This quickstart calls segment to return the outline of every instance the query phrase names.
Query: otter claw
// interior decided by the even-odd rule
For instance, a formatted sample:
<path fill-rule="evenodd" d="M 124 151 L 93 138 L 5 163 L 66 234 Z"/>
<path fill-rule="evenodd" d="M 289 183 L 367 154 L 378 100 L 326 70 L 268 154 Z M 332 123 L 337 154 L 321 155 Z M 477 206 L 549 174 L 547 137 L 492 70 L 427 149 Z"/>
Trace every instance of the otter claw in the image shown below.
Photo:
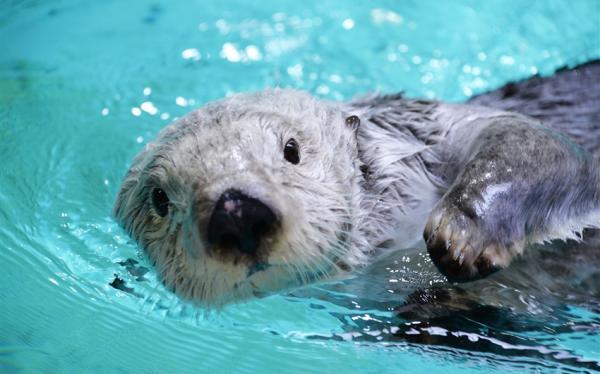
<path fill-rule="evenodd" d="M 499 243 L 490 243 L 490 239 L 482 232 L 475 221 L 456 208 L 441 207 L 432 213 L 432 217 L 426 226 L 424 236 L 429 254 L 434 264 L 450 281 L 463 282 L 483 278 L 507 266 L 516 252 L 520 252 L 521 244 L 513 244 L 507 247 Z"/>

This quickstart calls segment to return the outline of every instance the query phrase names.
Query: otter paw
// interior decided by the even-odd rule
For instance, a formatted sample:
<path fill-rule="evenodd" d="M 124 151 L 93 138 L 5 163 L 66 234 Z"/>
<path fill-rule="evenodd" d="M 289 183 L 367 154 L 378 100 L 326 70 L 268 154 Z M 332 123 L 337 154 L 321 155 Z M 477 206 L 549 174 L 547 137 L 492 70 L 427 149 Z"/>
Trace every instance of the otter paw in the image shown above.
<path fill-rule="evenodd" d="M 436 266 L 450 281 L 463 282 L 483 278 L 507 266 L 515 255 L 521 252 L 523 244 L 514 242 L 507 245 L 490 239 L 481 229 L 476 218 L 470 217 L 458 208 L 450 206 L 450 207 L 442 205 L 435 209 L 430 216 L 424 232 L 424 238 L 427 244 L 427 249 L 432 260 Z"/>

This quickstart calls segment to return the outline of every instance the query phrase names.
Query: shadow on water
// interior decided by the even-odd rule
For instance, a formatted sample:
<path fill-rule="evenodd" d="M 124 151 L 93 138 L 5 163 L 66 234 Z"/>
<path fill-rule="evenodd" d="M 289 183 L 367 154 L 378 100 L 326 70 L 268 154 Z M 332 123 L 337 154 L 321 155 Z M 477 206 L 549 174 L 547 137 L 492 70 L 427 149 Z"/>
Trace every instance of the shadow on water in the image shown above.
<path fill-rule="evenodd" d="M 440 277 L 421 249 L 385 258 L 356 278 L 315 290 L 296 291 L 293 295 L 307 298 L 324 299 L 357 313 L 331 312 L 342 324 L 343 332 L 328 336 L 312 335 L 310 339 L 330 339 L 391 347 L 398 345 L 416 345 L 420 347 L 435 346 L 437 353 L 451 355 L 461 351 L 461 355 L 494 355 L 493 361 L 504 361 L 509 366 L 531 365 L 564 370 L 600 370 L 600 359 L 578 351 L 571 343 L 584 338 L 594 340 L 600 333 L 600 234 L 586 231 L 585 242 L 554 243 L 532 248 L 509 268 L 486 279 L 464 284 L 450 284 Z M 317 303 L 314 308 L 323 308 Z"/>

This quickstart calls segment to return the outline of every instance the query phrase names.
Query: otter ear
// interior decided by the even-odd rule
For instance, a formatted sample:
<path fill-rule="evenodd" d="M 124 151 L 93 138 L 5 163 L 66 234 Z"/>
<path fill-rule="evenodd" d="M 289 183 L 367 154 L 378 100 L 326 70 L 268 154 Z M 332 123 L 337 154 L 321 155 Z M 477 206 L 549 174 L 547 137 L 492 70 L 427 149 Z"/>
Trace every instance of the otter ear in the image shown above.
<path fill-rule="evenodd" d="M 349 115 L 351 116 L 347 116 L 345 120 L 345 124 L 351 129 L 353 130 L 357 130 L 357 129 L 360 124 L 360 118 L 356 115 Z"/>

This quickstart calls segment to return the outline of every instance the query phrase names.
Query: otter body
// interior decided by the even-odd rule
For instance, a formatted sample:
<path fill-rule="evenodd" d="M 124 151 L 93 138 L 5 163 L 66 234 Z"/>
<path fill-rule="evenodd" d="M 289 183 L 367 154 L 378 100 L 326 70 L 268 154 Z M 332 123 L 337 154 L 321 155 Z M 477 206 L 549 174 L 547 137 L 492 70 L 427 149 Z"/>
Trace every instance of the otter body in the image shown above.
<path fill-rule="evenodd" d="M 157 267 L 163 282 L 177 294 L 209 307 L 336 277 L 370 262 L 378 253 L 412 247 L 424 240 L 433 262 L 450 280 L 465 281 L 480 278 L 506 266 L 531 243 L 570 238 L 581 241 L 583 228 L 600 228 L 600 132 L 595 130 L 598 109 L 587 110 L 588 121 L 576 120 L 577 128 L 551 122 L 550 126 L 522 114 L 475 105 L 458 105 L 429 101 L 404 99 L 401 95 L 375 96 L 346 103 L 325 102 L 293 90 L 269 90 L 259 93 L 238 95 L 204 106 L 164 129 L 158 137 L 137 156 L 123 183 L 115 207 L 115 215 L 128 232 L 141 244 Z"/>
<path fill-rule="evenodd" d="M 462 281 L 480 278 L 508 265 L 514 256 L 521 253 L 526 245 L 557 239 L 579 239 L 584 228 L 597 228 L 600 223 L 600 169 L 594 154 L 586 150 L 564 135 L 531 118 L 519 114 L 470 105 L 455 105 L 424 101 L 410 101 L 397 96 L 386 96 L 351 104 L 350 111 L 359 113 L 365 120 L 357 133 L 362 162 L 368 166 L 363 190 L 380 198 L 371 209 L 390 224 L 382 226 L 377 222 L 371 232 L 383 231 L 374 241 L 396 248 L 413 247 L 423 236 L 432 260 L 450 280 Z"/>

